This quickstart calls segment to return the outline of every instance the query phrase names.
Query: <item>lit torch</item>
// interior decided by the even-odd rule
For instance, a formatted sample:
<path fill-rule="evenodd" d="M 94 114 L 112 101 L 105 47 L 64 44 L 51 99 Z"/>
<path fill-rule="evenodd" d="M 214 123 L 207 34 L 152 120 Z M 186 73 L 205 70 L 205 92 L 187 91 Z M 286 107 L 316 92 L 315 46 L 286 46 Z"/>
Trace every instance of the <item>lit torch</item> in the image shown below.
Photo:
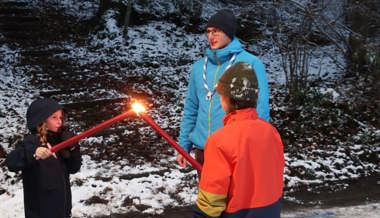
<path fill-rule="evenodd" d="M 188 162 L 200 173 L 202 168 L 202 166 L 192 157 L 172 138 L 148 115 L 144 112 L 146 111 L 143 105 L 137 102 L 131 105 L 133 109 L 136 113 L 139 116 L 147 123 L 161 136 L 173 147 L 184 157 L 185 157 Z"/>
<path fill-rule="evenodd" d="M 132 109 L 106 121 L 73 137 L 58 144 L 49 149 L 54 153 L 62 149 L 70 146 L 82 139 L 86 137 L 90 136 L 108 127 L 113 124 L 133 115 L 137 115 L 143 119 L 147 123 L 161 136 L 171 145 L 184 157 L 185 157 L 190 164 L 200 173 L 202 166 L 193 158 L 173 139 L 148 115 L 145 113 L 146 109 L 141 103 L 136 102 L 132 104 Z"/>
<path fill-rule="evenodd" d="M 108 127 L 113 124 L 122 120 L 137 113 L 133 110 L 129 110 L 129 111 L 123 113 L 100 124 L 79 134 L 60 143 L 52 147 L 50 150 L 54 153 L 62 149 L 70 146 L 82 139 L 92 135 Z"/>

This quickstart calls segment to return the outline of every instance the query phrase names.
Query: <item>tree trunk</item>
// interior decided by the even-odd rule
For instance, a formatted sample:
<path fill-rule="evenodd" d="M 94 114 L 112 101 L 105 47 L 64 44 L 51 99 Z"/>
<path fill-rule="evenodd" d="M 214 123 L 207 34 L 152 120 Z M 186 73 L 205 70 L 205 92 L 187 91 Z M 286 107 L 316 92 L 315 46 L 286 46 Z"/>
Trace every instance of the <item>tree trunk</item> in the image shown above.
<path fill-rule="evenodd" d="M 124 24 L 124 38 L 127 39 L 128 35 L 128 27 L 130 23 L 131 14 L 132 10 L 132 4 L 131 0 L 129 0 L 127 4 L 126 15 L 125 13 Z"/>

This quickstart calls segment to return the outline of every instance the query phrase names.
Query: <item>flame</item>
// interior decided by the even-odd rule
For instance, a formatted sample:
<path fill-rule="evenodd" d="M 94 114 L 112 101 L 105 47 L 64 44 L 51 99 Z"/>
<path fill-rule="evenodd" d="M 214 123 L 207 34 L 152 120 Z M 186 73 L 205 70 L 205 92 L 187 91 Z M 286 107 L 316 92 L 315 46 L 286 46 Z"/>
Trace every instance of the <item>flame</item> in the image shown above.
<path fill-rule="evenodd" d="M 132 105 L 132 110 L 137 114 L 142 113 L 146 111 L 145 107 L 143 106 L 144 105 L 138 102 L 134 102 Z"/>

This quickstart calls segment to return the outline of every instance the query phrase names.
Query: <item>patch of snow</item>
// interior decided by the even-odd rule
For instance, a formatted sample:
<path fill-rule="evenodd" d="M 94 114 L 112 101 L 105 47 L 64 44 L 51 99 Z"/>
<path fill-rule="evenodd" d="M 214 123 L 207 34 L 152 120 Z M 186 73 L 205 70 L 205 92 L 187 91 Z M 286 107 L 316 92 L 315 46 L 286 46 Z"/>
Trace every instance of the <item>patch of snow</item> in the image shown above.
<path fill-rule="evenodd" d="M 378 218 L 379 216 L 380 203 L 365 203 L 362 205 L 348 206 L 342 207 L 320 208 L 317 207 L 315 208 L 295 209 L 291 211 L 283 211 L 280 217 L 287 218 L 338 218 L 355 217 Z"/>
<path fill-rule="evenodd" d="M 133 210 L 134 205 L 146 205 L 149 207 L 143 213 L 161 214 L 166 206 L 178 206 L 178 202 L 171 196 L 175 195 L 179 197 L 184 204 L 193 204 L 197 190 L 197 186 L 181 188 L 185 180 L 185 176 L 188 177 L 189 173 L 184 173 L 174 167 L 168 170 L 162 176 L 156 173 L 161 172 L 163 168 L 152 166 L 149 164 L 137 166 L 133 168 L 128 166 L 120 167 L 125 164 L 119 162 L 105 161 L 98 163 L 94 162 L 89 156 L 84 155 L 82 168 L 79 173 L 71 175 L 73 209 L 72 207 L 73 217 L 89 217 L 126 212 Z M 23 198 L 22 185 L 20 180 L 14 184 L 11 184 L 10 180 L 6 180 L 7 193 L 0 195 L 0 199 L 3 203 L 0 206 L 0 211 L 4 211 L 3 218 L 22 217 L 23 211 Z M 109 202 L 105 204 L 86 204 L 86 200 L 96 196 Z M 147 173 L 150 175 L 128 179 L 123 179 L 119 177 L 126 174 L 142 174 Z M 124 205 L 125 199 L 133 199 L 133 205 Z M 193 178 L 196 179 L 196 172 L 192 171 Z M 17 178 L 16 174 L 7 172 L 7 174 L 12 175 Z M 102 178 L 111 178 L 103 181 Z M 194 179 L 193 184 L 197 183 Z"/>
<path fill-rule="evenodd" d="M 309 75 L 309 80 L 314 80 L 321 79 L 327 81 L 334 81 L 338 79 L 343 75 L 345 68 L 345 63 L 343 55 L 337 51 L 335 46 L 330 45 L 328 46 L 323 46 L 315 48 L 311 51 L 311 58 L 308 75 Z M 285 84 L 286 80 L 285 73 L 282 67 L 281 58 L 282 58 L 277 47 L 273 45 L 273 46 L 263 50 L 260 55 L 266 67 L 269 82 L 277 84 Z M 258 45 L 254 45 L 251 49 L 253 49 Z M 258 44 L 262 43 L 260 40 Z"/>
<path fill-rule="evenodd" d="M 73 0 L 47 0 L 49 1 L 44 1 L 44 3 L 39 3 L 43 8 L 43 4 L 47 4 L 48 3 L 52 6 L 59 10 L 62 10 L 67 14 L 77 18 L 79 20 L 88 20 L 94 16 L 95 16 L 98 10 L 100 4 L 100 0 L 83 0 L 79 1 Z"/>
<path fill-rule="evenodd" d="M 9 151 L 10 147 L 8 139 L 15 135 L 26 131 L 26 125 L 25 121 L 26 109 L 37 92 L 30 87 L 28 79 L 23 73 L 18 71 L 17 65 L 19 61 L 20 54 L 18 49 L 13 49 L 4 44 L 0 48 L 0 124 L 1 128 L 0 131 L 0 135 L 2 135 L 0 143 L 4 148 L 5 150 Z"/>
<path fill-rule="evenodd" d="M 321 94 L 332 96 L 331 97 L 332 102 L 336 102 L 338 99 L 340 95 L 337 91 L 332 88 L 321 88 L 320 91 Z"/>

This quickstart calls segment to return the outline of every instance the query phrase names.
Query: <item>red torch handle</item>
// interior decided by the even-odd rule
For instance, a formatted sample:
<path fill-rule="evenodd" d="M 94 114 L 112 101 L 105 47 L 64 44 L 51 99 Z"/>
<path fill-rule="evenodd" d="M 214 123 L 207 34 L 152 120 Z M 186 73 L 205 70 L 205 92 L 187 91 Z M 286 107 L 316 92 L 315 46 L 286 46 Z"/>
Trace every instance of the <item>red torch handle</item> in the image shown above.
<path fill-rule="evenodd" d="M 130 110 L 126 112 L 110 119 L 98 125 L 79 134 L 52 147 L 50 150 L 54 153 L 66 147 L 68 147 L 72 145 L 80 140 L 84 138 L 92 135 L 110 126 L 111 125 L 128 117 L 136 114 L 134 111 Z"/>
<path fill-rule="evenodd" d="M 199 163 L 186 152 L 180 145 L 163 130 L 150 116 L 144 113 L 140 113 L 139 115 L 141 116 L 143 120 L 147 123 L 160 135 L 171 145 L 183 156 L 186 158 L 193 167 L 194 168 L 200 173 L 202 169 L 202 167 L 200 163 Z"/>

